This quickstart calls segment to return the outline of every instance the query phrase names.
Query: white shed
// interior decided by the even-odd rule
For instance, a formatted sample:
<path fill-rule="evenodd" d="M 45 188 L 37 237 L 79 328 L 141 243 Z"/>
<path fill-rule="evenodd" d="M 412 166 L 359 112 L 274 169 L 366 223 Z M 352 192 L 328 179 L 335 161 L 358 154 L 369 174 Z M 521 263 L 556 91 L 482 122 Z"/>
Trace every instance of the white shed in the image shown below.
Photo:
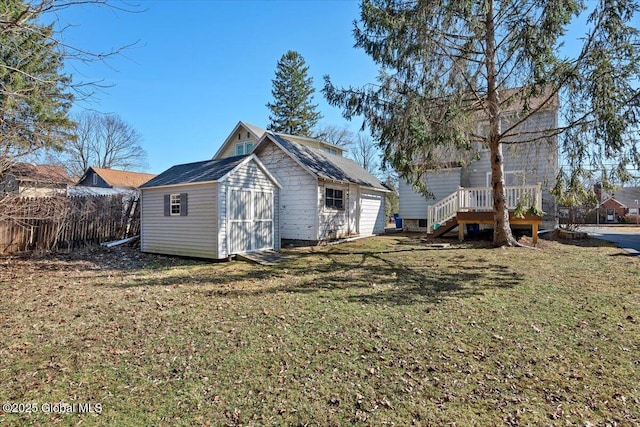
<path fill-rule="evenodd" d="M 268 249 L 280 250 L 279 199 L 281 186 L 255 155 L 232 157 L 174 166 L 140 187 L 142 192 L 141 215 L 141 250 L 144 252 L 215 259 L 222 259 L 234 254 L 251 252 Z"/>

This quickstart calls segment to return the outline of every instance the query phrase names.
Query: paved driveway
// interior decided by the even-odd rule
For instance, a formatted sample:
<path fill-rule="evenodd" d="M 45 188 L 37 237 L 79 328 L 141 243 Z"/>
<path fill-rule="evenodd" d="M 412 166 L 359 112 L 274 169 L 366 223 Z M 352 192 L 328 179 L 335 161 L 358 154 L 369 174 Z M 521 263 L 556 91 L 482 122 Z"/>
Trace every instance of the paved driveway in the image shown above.
<path fill-rule="evenodd" d="M 640 229 L 635 227 L 581 227 L 581 230 L 587 232 L 594 237 L 597 238 L 615 243 L 618 247 L 640 256 Z"/>

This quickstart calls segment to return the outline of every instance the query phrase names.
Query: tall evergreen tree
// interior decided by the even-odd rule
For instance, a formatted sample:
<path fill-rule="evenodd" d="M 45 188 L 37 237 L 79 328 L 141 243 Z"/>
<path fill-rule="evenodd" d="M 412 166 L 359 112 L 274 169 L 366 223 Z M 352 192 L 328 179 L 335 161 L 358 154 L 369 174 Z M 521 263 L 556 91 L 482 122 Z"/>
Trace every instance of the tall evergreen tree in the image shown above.
<path fill-rule="evenodd" d="M 45 5 L 41 4 L 39 9 L 33 3 L 20 0 L 5 0 L 0 3 L 0 176 L 15 159 L 43 148 L 61 149 L 63 145 L 71 136 L 70 131 L 73 125 L 67 114 L 74 96 L 69 92 L 70 79 L 63 71 L 62 55 L 57 42 L 53 38 L 53 25 L 46 26 L 38 23 L 38 17 Z"/>
<path fill-rule="evenodd" d="M 303 57 L 298 52 L 289 51 L 278 60 L 275 77 L 272 81 L 272 94 L 274 102 L 265 104 L 271 111 L 269 118 L 270 122 L 268 129 L 273 131 L 302 136 L 312 136 L 312 130 L 323 116 L 317 111 L 317 104 L 313 104 L 313 95 L 315 91 L 312 77 L 308 77 L 308 68 Z"/>
<path fill-rule="evenodd" d="M 640 165 L 640 148 L 638 144 L 640 49 L 640 38 L 633 24 L 639 22 L 638 2 L 633 0 L 511 0 L 364 0 L 361 5 L 360 22 L 355 29 L 356 46 L 363 49 L 381 68 L 377 84 L 358 88 L 337 88 L 326 76 L 323 92 L 331 104 L 343 107 L 346 119 L 361 114 L 383 150 L 384 157 L 404 178 L 418 186 L 426 170 L 436 167 L 439 152 L 472 152 L 475 142 L 490 149 L 494 213 L 494 245 L 514 245 L 506 203 L 502 144 L 512 143 L 515 135 L 519 142 L 558 140 L 570 167 L 568 182 L 582 182 L 578 178 L 585 168 L 615 161 L 621 166 L 615 171 L 623 178 L 628 164 Z M 557 103 L 559 98 L 562 103 L 559 123 L 543 135 L 538 132 L 515 132 L 519 125 L 538 112 Z M 562 52 L 563 40 L 571 23 L 584 18 L 582 45 L 570 52 Z M 504 111 L 518 109 L 515 123 L 501 127 Z M 488 118 L 489 128 L 486 135 L 479 135 L 475 124 L 480 116 Z"/>

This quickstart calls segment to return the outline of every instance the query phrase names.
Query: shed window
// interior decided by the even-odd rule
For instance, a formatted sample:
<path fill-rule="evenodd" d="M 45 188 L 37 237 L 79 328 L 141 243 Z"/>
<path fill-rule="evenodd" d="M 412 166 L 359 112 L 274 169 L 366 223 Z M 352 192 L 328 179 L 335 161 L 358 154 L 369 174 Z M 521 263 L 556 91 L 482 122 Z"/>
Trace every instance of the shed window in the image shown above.
<path fill-rule="evenodd" d="M 98 182 L 98 177 L 97 173 L 93 172 L 92 175 L 92 184 L 93 186 L 97 186 Z"/>
<path fill-rule="evenodd" d="M 181 205 L 180 200 L 180 194 L 173 194 L 171 195 L 170 206 L 170 211 L 171 215 L 179 215 L 180 213 L 180 209 Z"/>
<path fill-rule="evenodd" d="M 186 216 L 188 211 L 187 209 L 188 207 L 188 193 L 176 193 L 174 194 L 165 194 L 164 199 L 164 216 Z"/>
<path fill-rule="evenodd" d="M 325 188 L 325 207 L 333 209 L 343 209 L 344 203 L 344 194 L 343 190 L 341 190 L 330 188 Z"/>

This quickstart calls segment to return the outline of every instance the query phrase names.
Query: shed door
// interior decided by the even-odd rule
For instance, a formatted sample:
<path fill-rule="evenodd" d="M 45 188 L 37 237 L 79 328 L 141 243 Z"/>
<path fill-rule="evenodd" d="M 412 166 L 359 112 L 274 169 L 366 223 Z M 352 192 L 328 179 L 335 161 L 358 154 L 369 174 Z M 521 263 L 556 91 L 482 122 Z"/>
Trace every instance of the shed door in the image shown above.
<path fill-rule="evenodd" d="M 384 232 L 384 196 L 380 193 L 370 192 L 361 192 L 360 197 L 360 220 L 359 235 L 365 235 L 380 234 Z"/>
<path fill-rule="evenodd" d="M 229 191 L 229 226 L 228 230 L 229 254 L 240 253 L 273 248 L 273 220 L 274 214 L 273 191 L 232 188 Z"/>

